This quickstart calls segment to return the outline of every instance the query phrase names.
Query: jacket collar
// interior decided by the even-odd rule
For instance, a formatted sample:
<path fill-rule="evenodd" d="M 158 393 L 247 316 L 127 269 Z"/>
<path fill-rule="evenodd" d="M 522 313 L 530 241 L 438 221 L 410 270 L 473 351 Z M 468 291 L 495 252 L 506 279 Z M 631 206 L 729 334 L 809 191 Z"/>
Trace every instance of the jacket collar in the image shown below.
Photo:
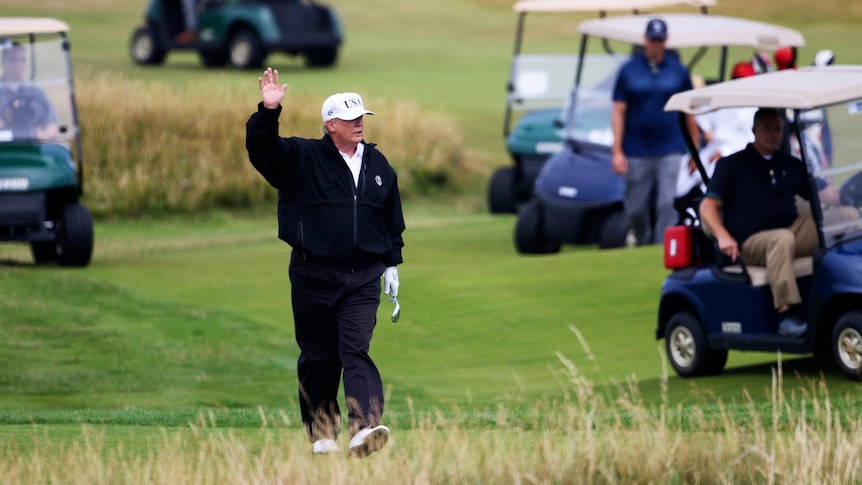
<path fill-rule="evenodd" d="M 335 145 L 330 135 L 328 134 L 324 134 L 322 140 L 324 144 L 329 150 L 334 151 L 337 155 L 339 152 L 338 148 Z M 367 143 L 364 139 L 360 142 L 365 145 L 365 153 L 367 154 L 370 148 L 371 149 L 377 146 L 375 143 Z"/>

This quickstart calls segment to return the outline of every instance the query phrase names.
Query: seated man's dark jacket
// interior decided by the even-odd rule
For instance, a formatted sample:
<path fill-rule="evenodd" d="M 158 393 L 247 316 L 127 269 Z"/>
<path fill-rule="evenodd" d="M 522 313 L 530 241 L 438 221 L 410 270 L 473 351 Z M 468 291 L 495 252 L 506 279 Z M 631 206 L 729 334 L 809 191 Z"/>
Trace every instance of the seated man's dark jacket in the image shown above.
<path fill-rule="evenodd" d="M 278 118 L 281 108 L 270 110 L 263 107 L 262 102 L 247 123 L 246 145 L 251 163 L 279 193 L 278 212 L 279 237 L 309 259 L 351 268 L 381 261 L 390 267 L 402 263 L 402 233 L 405 227 L 395 171 L 374 144 L 366 144 L 357 188 L 350 170 L 330 137 L 326 135 L 321 139 L 283 138 L 278 135 Z"/>
<path fill-rule="evenodd" d="M 795 195 L 799 195 L 806 199 L 810 199 L 810 187 L 805 166 L 799 159 L 777 151 L 769 161 L 762 157 L 750 143 L 745 149 L 718 161 L 713 176 L 709 181 L 706 196 L 722 201 L 723 219 L 724 225 L 740 246 L 754 233 L 765 230 L 789 227 L 798 216 L 795 201 Z"/>

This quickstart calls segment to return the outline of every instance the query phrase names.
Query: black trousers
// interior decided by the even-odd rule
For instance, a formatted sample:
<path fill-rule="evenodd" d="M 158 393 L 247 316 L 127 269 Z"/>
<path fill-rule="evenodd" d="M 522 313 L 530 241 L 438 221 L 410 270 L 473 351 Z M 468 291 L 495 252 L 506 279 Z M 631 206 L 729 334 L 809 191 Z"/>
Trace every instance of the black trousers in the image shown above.
<path fill-rule="evenodd" d="M 378 369 L 368 354 L 380 300 L 380 278 L 386 266 L 382 262 L 357 270 L 339 269 L 304 260 L 301 253 L 293 252 L 290 266 L 291 294 L 296 337 L 300 352 L 298 364 L 299 393 L 301 416 L 310 440 L 337 437 L 341 422 L 338 398 L 339 385 L 343 375 L 345 402 L 348 412 L 348 428 L 351 435 L 363 427 L 379 425 L 383 411 L 384 401 L 382 381 Z"/>

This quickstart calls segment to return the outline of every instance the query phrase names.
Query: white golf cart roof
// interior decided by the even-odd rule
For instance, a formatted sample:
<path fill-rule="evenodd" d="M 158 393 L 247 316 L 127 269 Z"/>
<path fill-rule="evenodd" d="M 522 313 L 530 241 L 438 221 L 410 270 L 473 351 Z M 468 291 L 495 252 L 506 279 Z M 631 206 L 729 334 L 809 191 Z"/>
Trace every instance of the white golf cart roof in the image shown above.
<path fill-rule="evenodd" d="M 830 105 L 862 98 L 862 66 L 852 65 L 833 65 L 821 67 L 808 66 L 793 70 L 776 71 L 729 81 L 679 93 L 671 97 L 665 105 L 665 111 L 681 111 L 692 114 L 699 114 L 723 108 L 752 106 L 777 108 L 808 109 Z"/>
<path fill-rule="evenodd" d="M 34 34 L 49 34 L 69 31 L 69 26 L 64 22 L 50 18 L 24 17 L 4 17 L 0 19 L 0 37 L 7 36 Z"/>
<path fill-rule="evenodd" d="M 669 13 L 654 15 L 666 22 L 668 29 L 667 48 L 678 48 L 712 46 L 739 46 L 765 50 L 774 50 L 780 47 L 800 47 L 805 45 L 804 37 L 799 31 L 789 28 L 752 20 L 723 16 L 688 13 Z M 578 30 L 583 34 L 606 39 L 640 45 L 644 43 L 645 29 L 649 16 L 643 15 L 627 15 L 586 20 L 579 25 Z"/>
<path fill-rule="evenodd" d="M 513 7 L 516 12 L 568 12 L 591 11 L 633 11 L 681 5 L 690 5 L 696 7 L 707 7 L 716 5 L 716 0 L 520 0 Z"/>

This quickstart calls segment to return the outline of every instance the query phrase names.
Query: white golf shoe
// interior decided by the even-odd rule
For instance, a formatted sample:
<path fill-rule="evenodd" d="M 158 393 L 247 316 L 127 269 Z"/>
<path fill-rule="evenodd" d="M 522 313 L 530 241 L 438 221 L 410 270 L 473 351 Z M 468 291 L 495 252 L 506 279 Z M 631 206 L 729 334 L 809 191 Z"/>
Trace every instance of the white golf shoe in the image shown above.
<path fill-rule="evenodd" d="M 339 449 L 336 441 L 331 439 L 322 439 L 314 442 L 313 447 L 313 454 L 331 454 L 338 453 Z"/>
<path fill-rule="evenodd" d="M 349 456 L 362 458 L 367 456 L 374 452 L 378 451 L 386 445 L 389 437 L 389 430 L 386 426 L 380 425 L 375 427 L 362 429 L 351 438 L 349 445 Z"/>

